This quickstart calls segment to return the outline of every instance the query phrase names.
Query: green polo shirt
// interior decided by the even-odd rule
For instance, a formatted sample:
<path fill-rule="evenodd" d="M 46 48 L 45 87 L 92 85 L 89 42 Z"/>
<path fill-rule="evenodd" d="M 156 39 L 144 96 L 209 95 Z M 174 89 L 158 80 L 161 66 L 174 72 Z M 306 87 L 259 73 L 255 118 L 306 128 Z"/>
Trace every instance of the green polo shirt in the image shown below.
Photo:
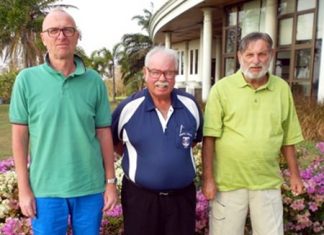
<path fill-rule="evenodd" d="M 60 73 L 56 71 L 47 63 L 22 70 L 18 75 L 14 85 L 9 114 L 11 123 L 17 124 L 28 125 L 30 137 L 30 155 L 31 159 L 30 170 L 30 180 L 32 189 L 36 197 L 72 197 L 104 192 L 104 175 L 103 160 L 100 145 L 96 135 L 96 128 L 107 127 L 111 125 L 111 115 L 106 88 L 99 74 L 93 70 L 86 69 L 80 58 L 76 56 L 75 60 L 76 68 L 75 72 L 66 78 Z"/>
<path fill-rule="evenodd" d="M 284 80 L 271 74 L 267 83 L 255 90 L 244 79 L 241 72 L 238 72 L 217 82 L 212 88 L 208 98 L 205 111 L 204 136 L 216 137 L 215 149 L 214 174 L 219 191 L 226 191 L 235 190 L 243 188 L 254 190 L 277 188 L 281 187 L 282 179 L 278 162 L 281 147 L 284 145 L 293 145 L 303 140 L 301 129 L 299 123 L 295 109 L 290 88 Z"/>

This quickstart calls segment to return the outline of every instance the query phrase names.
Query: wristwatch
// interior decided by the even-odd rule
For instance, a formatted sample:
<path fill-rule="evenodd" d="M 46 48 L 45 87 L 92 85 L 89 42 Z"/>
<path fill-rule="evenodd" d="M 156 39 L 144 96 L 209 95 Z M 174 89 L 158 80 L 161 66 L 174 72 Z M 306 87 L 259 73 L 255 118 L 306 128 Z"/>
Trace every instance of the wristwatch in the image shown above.
<path fill-rule="evenodd" d="M 117 184 L 117 178 L 116 177 L 114 178 L 106 179 L 106 184 Z"/>

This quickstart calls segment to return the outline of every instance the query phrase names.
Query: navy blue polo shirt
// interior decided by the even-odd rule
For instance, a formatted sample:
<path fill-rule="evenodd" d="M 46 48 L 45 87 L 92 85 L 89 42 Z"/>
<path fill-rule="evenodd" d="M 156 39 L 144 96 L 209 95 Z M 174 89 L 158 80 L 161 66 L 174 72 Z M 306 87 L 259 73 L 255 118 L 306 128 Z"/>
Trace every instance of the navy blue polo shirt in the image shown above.
<path fill-rule="evenodd" d="M 192 183 L 195 176 L 195 166 L 192 151 L 192 144 L 202 140 L 202 124 L 203 126 L 202 114 L 193 96 L 185 92 L 175 89 L 171 92 L 172 106 L 170 112 L 171 114 L 167 121 L 160 117 L 159 114 L 147 89 L 143 89 L 129 97 L 119 104 L 113 113 L 112 128 L 113 132 L 114 144 L 117 144 L 120 140 L 123 144 L 123 152 L 122 167 L 124 172 L 132 181 L 141 186 L 149 189 L 158 190 L 169 190 L 182 188 Z"/>

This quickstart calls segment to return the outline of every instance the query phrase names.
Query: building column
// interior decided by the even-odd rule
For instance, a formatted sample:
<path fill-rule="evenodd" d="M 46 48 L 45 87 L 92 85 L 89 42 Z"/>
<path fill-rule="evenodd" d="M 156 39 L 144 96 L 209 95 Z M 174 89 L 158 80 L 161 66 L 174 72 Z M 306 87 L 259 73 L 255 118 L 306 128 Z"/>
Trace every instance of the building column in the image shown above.
<path fill-rule="evenodd" d="M 321 56 L 320 71 L 318 81 L 318 88 L 317 101 L 323 103 L 324 103 L 324 29 L 322 29 L 322 39 L 321 52 Z"/>
<path fill-rule="evenodd" d="M 215 59 L 216 57 L 215 66 L 215 83 L 219 80 L 221 79 L 221 66 L 222 54 L 221 49 L 222 51 L 221 36 L 217 36 L 216 39 L 216 46 Z"/>
<path fill-rule="evenodd" d="M 268 0 L 266 1 L 265 18 L 265 32 L 267 32 L 269 34 L 273 41 L 273 44 L 276 45 L 277 35 L 276 28 L 277 16 L 277 0 Z M 273 71 L 274 67 L 274 62 L 272 59 L 270 66 L 269 71 Z"/>
<path fill-rule="evenodd" d="M 171 48 L 171 32 L 167 31 L 163 33 L 165 33 L 165 47 L 167 48 Z"/>
<path fill-rule="evenodd" d="M 209 92 L 211 84 L 211 66 L 212 34 L 212 9 L 210 8 L 204 8 L 203 11 L 204 15 L 203 26 L 203 48 L 202 69 L 202 100 L 204 103 L 207 99 Z"/>
<path fill-rule="evenodd" d="M 187 40 L 185 43 L 185 46 L 183 60 L 183 66 L 184 74 L 183 74 L 185 78 L 186 86 L 189 84 L 187 83 L 189 78 L 189 62 L 188 64 L 189 58 L 189 44 Z"/>

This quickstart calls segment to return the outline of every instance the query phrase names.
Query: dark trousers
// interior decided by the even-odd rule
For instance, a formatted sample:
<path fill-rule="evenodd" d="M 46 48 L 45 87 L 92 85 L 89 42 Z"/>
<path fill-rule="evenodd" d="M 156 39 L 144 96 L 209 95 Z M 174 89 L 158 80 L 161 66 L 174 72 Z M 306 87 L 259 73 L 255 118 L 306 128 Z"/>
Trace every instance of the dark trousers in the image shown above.
<path fill-rule="evenodd" d="M 124 176 L 122 187 L 121 198 L 124 220 L 124 235 L 193 235 L 195 232 L 195 218 L 196 196 L 196 189 L 193 183 L 185 188 L 168 192 L 157 192 L 142 188 L 136 185 Z"/>

